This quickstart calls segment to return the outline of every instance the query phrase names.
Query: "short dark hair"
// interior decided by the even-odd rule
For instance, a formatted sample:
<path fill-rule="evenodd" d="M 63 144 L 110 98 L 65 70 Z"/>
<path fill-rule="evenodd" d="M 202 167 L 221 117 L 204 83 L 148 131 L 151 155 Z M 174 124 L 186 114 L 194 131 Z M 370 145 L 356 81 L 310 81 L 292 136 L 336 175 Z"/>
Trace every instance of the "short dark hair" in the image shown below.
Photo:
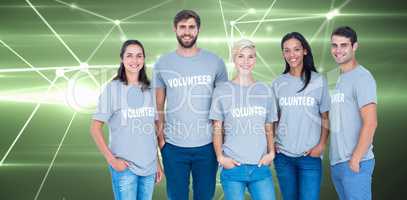
<path fill-rule="evenodd" d="M 178 12 L 174 18 L 173 23 L 174 27 L 176 27 L 179 22 L 183 20 L 188 20 L 186 19 L 193 18 L 195 20 L 198 29 L 200 28 L 200 24 L 201 24 L 199 15 L 194 11 L 192 10 L 182 10 Z"/>
<path fill-rule="evenodd" d="M 351 27 L 347 26 L 342 26 L 337 28 L 332 32 L 331 37 L 335 35 L 340 36 L 342 36 L 350 39 L 352 45 L 357 42 L 357 35 L 356 33 Z"/>

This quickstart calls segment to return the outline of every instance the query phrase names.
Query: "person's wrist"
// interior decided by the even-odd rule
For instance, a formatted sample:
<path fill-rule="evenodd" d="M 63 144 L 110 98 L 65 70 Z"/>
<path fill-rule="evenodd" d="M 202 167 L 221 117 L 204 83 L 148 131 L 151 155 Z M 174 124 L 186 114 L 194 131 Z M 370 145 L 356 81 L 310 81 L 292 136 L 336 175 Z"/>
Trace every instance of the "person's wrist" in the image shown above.
<path fill-rule="evenodd" d="M 112 165 L 113 163 L 116 159 L 116 158 L 112 156 L 113 157 L 107 157 L 106 160 L 108 164 Z"/>
<path fill-rule="evenodd" d="M 161 145 L 165 144 L 165 140 L 164 139 L 160 139 L 159 142 L 160 146 Z"/>
<path fill-rule="evenodd" d="M 217 158 L 218 163 L 222 165 L 224 160 L 224 156 L 223 155 L 219 155 Z"/>
<path fill-rule="evenodd" d="M 267 154 L 270 155 L 275 155 L 276 151 L 276 149 L 273 145 L 273 147 L 269 148 Z"/>
<path fill-rule="evenodd" d="M 157 137 L 159 146 L 160 146 L 161 149 L 162 147 L 165 143 L 165 141 L 164 137 L 159 137 L 161 136 Z"/>
<path fill-rule="evenodd" d="M 362 158 L 357 157 L 359 156 L 353 155 L 352 154 L 351 161 L 352 162 L 358 162 L 359 163 L 361 159 Z"/>
<path fill-rule="evenodd" d="M 274 148 L 268 152 L 268 154 L 273 155 L 277 154 L 276 153 L 275 148 Z"/>

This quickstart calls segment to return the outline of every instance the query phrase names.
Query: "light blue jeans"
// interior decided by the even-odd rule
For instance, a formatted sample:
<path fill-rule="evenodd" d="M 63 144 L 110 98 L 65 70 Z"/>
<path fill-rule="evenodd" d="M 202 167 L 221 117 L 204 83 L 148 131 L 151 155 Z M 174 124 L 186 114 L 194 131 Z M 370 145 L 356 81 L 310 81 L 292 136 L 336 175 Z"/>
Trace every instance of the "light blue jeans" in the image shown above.
<path fill-rule="evenodd" d="M 375 160 L 373 159 L 360 162 L 360 171 L 357 173 L 352 171 L 349 166 L 348 162 L 344 162 L 331 166 L 331 177 L 336 190 L 340 200 L 368 200 L 372 199 L 371 194 L 372 175 L 374 170 Z"/>
<path fill-rule="evenodd" d="M 265 166 L 259 167 L 256 165 L 243 165 L 232 168 L 230 169 L 222 169 L 221 176 L 221 183 L 223 188 L 224 196 L 224 200 L 245 200 L 244 196 L 246 188 L 247 188 L 253 200 L 275 200 L 275 195 L 274 186 L 271 173 L 269 166 Z"/>
<path fill-rule="evenodd" d="M 150 200 L 152 199 L 155 181 L 155 174 L 150 175 L 146 176 L 140 176 L 135 174 L 128 168 L 123 171 L 119 172 L 114 169 L 110 166 L 109 167 L 112 178 L 112 184 L 115 200 Z"/>

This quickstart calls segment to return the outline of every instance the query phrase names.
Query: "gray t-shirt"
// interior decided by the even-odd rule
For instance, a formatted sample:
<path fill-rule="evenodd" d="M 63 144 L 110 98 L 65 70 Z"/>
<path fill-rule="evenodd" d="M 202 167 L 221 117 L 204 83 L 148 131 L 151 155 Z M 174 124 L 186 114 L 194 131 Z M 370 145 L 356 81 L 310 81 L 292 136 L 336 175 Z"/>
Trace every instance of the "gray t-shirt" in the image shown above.
<path fill-rule="evenodd" d="M 209 118 L 213 120 L 218 120 L 223 121 L 225 133 L 224 140 L 222 148 L 225 155 L 243 164 L 257 164 L 263 155 L 267 153 L 267 139 L 265 133 L 265 124 L 273 122 L 277 120 L 277 113 L 274 102 L 273 93 L 270 86 L 260 82 L 247 86 L 241 86 L 230 81 L 216 87 L 214 93 Z"/>
<path fill-rule="evenodd" d="M 331 132 L 330 139 L 330 164 L 333 165 L 350 160 L 353 152 L 359 140 L 360 130 L 362 126 L 362 119 L 360 115 L 360 109 L 364 106 L 371 103 L 377 103 L 376 86 L 375 80 L 368 70 L 361 66 L 359 66 L 354 69 L 340 75 L 337 81 L 335 90 L 331 91 L 330 131 Z M 373 159 L 374 155 L 372 150 L 373 148 L 372 144 L 362 159 L 363 160 Z"/>
<path fill-rule="evenodd" d="M 141 90 L 141 87 L 129 85 L 125 85 L 116 79 L 107 84 L 104 90 L 100 96 L 96 112 L 93 115 L 93 119 L 107 123 L 109 130 L 109 146 L 114 156 L 129 161 L 130 165 L 129 169 L 138 175 L 143 176 L 154 174 L 157 168 L 157 144 L 154 123 L 156 116 L 155 104 L 151 89 Z"/>
<path fill-rule="evenodd" d="M 304 85 L 302 78 L 293 76 L 288 73 L 280 75 L 273 83 L 273 89 L 276 99 L 279 116 L 279 121 L 276 133 L 276 146 L 278 151 L 288 156 L 295 157 L 303 156 L 309 150 L 319 143 L 321 134 L 321 113 L 327 112 L 329 110 L 330 100 L 328 88 L 326 79 L 318 73 L 312 72 L 310 81 L 306 88 L 302 91 L 298 92 Z"/>
<path fill-rule="evenodd" d="M 227 81 L 227 72 L 223 60 L 214 54 L 202 49 L 196 55 L 191 57 L 185 57 L 178 55 L 175 51 L 165 55 L 160 58 L 155 65 L 154 72 L 154 88 L 165 88 L 166 92 L 166 105 L 165 112 L 166 116 L 165 121 L 164 131 L 166 142 L 182 147 L 196 147 L 205 145 L 211 143 L 212 139 L 212 126 L 208 117 L 213 90 L 217 83 Z"/>

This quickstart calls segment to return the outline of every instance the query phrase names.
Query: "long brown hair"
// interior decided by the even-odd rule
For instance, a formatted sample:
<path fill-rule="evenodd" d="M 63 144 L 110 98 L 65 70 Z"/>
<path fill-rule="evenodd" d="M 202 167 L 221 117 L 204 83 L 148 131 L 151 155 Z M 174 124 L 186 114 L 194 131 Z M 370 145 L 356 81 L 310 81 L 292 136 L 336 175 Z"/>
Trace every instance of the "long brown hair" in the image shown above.
<path fill-rule="evenodd" d="M 139 72 L 138 80 L 142 85 L 142 90 L 148 89 L 150 85 L 150 81 L 147 76 L 146 71 L 145 63 L 144 62 L 143 66 Z M 124 42 L 121 48 L 120 56 L 121 60 L 123 60 L 123 56 L 127 47 L 130 45 L 139 45 L 142 50 L 142 52 L 145 59 L 145 53 L 144 48 L 141 42 L 137 40 L 128 40 Z M 127 80 L 125 68 L 123 62 L 121 62 L 117 74 L 113 80 L 118 80 L 122 82 L 126 85 L 128 84 L 128 80 Z"/>

